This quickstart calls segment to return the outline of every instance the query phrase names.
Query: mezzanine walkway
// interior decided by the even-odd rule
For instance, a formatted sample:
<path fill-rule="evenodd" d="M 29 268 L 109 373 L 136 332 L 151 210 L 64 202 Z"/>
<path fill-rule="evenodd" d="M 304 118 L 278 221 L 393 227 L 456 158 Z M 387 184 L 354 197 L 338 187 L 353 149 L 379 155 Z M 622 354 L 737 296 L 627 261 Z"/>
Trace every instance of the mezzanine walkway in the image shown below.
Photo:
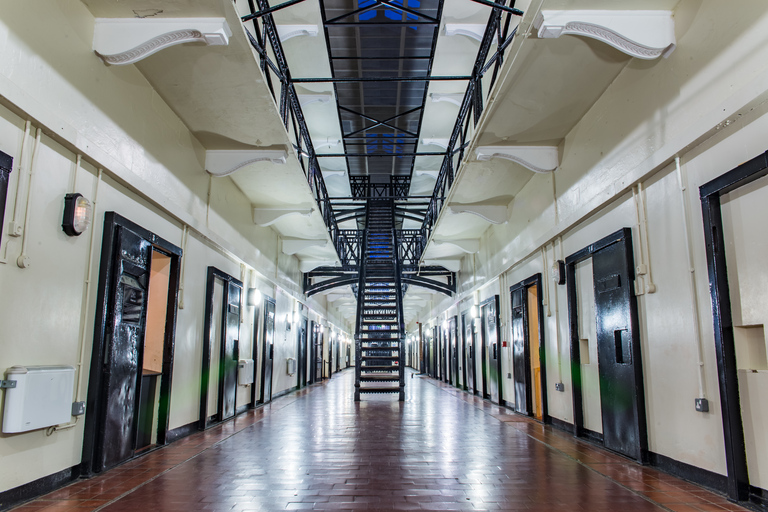
<path fill-rule="evenodd" d="M 134 460 L 93 479 L 79 481 L 14 510 L 19 511 L 148 511 L 152 512 L 298 510 L 463 510 L 632 512 L 672 510 L 677 512 L 743 510 L 720 496 L 651 468 L 643 467 L 584 442 L 428 378 L 407 375 L 406 402 L 396 402 L 390 396 L 353 403 L 353 370 L 347 370 L 329 380 L 289 395 L 207 431 L 193 435 Z"/>

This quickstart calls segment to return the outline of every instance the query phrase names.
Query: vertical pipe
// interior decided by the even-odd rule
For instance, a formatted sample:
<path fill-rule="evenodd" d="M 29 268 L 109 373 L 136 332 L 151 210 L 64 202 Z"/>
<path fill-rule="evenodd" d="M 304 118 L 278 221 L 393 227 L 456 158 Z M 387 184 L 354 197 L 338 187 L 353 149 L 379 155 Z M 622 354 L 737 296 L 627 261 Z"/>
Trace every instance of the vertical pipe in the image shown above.
<path fill-rule="evenodd" d="M 704 367 L 702 342 L 700 332 L 700 318 L 699 303 L 695 275 L 695 267 L 694 263 L 691 237 L 689 228 L 690 220 L 690 215 L 687 191 L 687 179 L 682 170 L 680 163 L 680 157 L 675 157 L 675 163 L 680 193 L 687 262 L 688 266 L 689 286 L 692 299 L 693 333 L 697 351 L 698 365 L 698 372 L 699 390 L 700 398 L 706 398 Z"/>
<path fill-rule="evenodd" d="M 643 246 L 644 261 L 647 278 L 645 288 L 646 293 L 656 293 L 656 286 L 653 282 L 650 258 L 649 241 L 648 242 L 649 234 L 647 216 L 647 210 L 645 202 L 644 185 L 639 181 L 637 185 L 638 199 L 638 210 L 641 216 L 641 221 L 642 237 L 641 242 Z"/>
<path fill-rule="evenodd" d="M 76 373 L 75 382 L 76 386 L 75 393 L 75 402 L 83 401 L 84 397 L 81 396 L 82 390 L 82 370 L 84 361 L 86 356 L 87 316 L 89 308 L 91 292 L 91 277 L 93 266 L 93 261 L 96 232 L 95 222 L 90 227 L 91 231 L 87 256 L 83 295 L 81 306 L 80 324 L 79 333 L 79 348 L 78 346 L 79 357 L 76 368 Z M 103 169 L 99 168 L 93 190 L 92 211 L 93 218 L 95 219 L 97 210 L 99 189 L 102 179 Z M 73 428 L 77 423 L 81 416 L 76 416 L 74 421 L 69 423 L 53 427 L 46 432 L 50 436 L 53 432 Z M 80 157 L 78 154 L 78 165 L 80 161 Z"/>
<path fill-rule="evenodd" d="M 559 296 L 557 288 L 555 284 L 554 299 L 555 329 L 555 344 L 557 355 L 557 362 L 558 382 L 562 383 L 562 364 L 561 339 L 559 309 Z M 556 260 L 564 260 L 562 243 L 562 237 L 558 236 L 552 243 L 553 257 Z M 556 246 L 559 246 L 559 259 L 556 254 Z"/>
<path fill-rule="evenodd" d="M 185 224 L 182 231 L 181 246 L 182 252 L 180 274 L 178 304 L 178 309 L 184 309 L 184 294 L 185 276 L 187 243 L 189 235 L 189 226 Z"/>
<path fill-rule="evenodd" d="M 17 260 L 17 264 L 19 268 L 28 268 L 30 265 L 30 260 L 26 252 L 29 238 L 28 234 L 29 224 L 29 219 L 31 215 L 30 207 L 31 199 L 31 192 L 33 183 L 34 171 L 34 166 L 36 162 L 36 158 L 39 151 L 39 147 L 42 133 L 42 129 L 38 127 L 36 135 L 35 143 L 28 171 L 28 181 L 26 197 L 25 211 L 22 234 L 21 252 Z"/>
<path fill-rule="evenodd" d="M 11 223 L 10 236 L 20 236 L 20 233 L 17 228 L 20 216 L 19 208 L 22 185 L 22 179 L 24 168 L 24 157 L 26 156 L 27 142 L 31 133 L 31 121 L 27 120 L 25 124 L 25 130 L 22 141 L 19 156 L 19 175 L 16 186 L 14 205 L 12 222 Z"/>
<path fill-rule="evenodd" d="M 77 191 L 77 183 L 78 173 L 81 167 L 81 163 L 82 155 L 77 154 L 76 158 L 75 167 L 73 172 L 73 176 L 71 192 L 74 193 Z"/>

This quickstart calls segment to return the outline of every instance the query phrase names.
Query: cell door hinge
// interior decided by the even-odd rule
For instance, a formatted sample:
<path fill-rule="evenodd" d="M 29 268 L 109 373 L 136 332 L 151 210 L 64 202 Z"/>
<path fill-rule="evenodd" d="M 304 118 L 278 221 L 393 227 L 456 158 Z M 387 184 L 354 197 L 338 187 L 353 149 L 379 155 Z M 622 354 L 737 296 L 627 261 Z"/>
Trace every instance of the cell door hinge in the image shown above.
<path fill-rule="evenodd" d="M 0 389 L 7 389 L 16 388 L 17 384 L 17 380 L 0 380 Z"/>

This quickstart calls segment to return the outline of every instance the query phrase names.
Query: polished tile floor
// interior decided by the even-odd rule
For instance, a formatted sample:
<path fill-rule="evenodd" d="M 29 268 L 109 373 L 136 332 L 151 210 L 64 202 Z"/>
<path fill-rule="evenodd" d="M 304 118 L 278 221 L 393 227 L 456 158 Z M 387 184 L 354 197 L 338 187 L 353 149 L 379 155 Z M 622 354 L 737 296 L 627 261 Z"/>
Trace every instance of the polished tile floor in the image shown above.
<path fill-rule="evenodd" d="M 399 403 L 388 397 L 374 398 L 357 404 L 352 401 L 353 371 L 347 370 L 328 381 L 278 399 L 266 406 L 134 460 L 93 479 L 79 481 L 14 510 L 20 511 L 141 511 L 180 512 L 193 511 L 362 510 L 461 510 L 633 512 L 638 511 L 712 512 L 747 510 L 726 501 L 723 497 L 650 468 L 643 467 L 584 442 L 431 379 L 408 375 L 406 403 Z"/>

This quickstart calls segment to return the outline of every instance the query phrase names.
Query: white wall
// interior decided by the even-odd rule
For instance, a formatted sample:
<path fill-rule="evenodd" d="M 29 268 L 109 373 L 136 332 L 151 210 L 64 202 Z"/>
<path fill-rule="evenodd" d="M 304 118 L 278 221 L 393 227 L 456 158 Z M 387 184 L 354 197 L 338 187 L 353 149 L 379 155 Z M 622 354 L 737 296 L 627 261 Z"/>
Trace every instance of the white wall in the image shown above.
<path fill-rule="evenodd" d="M 282 254 L 276 262 L 278 238 L 275 232 L 252 223 L 251 204 L 228 177 L 210 182 L 203 169 L 204 149 L 134 66 L 106 66 L 91 53 L 93 18 L 82 3 L 75 0 L 8 2 L 0 14 L 0 149 L 14 157 L 0 253 L 0 370 L 15 365 L 66 364 L 79 368 L 75 400 L 86 400 L 104 213 L 114 211 L 180 247 L 186 225 L 190 228 L 183 255 L 183 289 L 178 312 L 169 428 L 175 428 L 198 420 L 206 276 L 207 267 L 212 265 L 259 288 L 265 295 L 278 296 L 275 373 L 275 392 L 288 388 L 279 360 L 295 352 L 295 339 L 285 345 L 280 330 L 292 294 L 298 298 L 301 284 L 297 258 Z M 47 435 L 45 430 L 10 435 L 0 433 L 0 493 L 78 464 L 82 455 L 83 417 L 71 427 Z M 92 227 L 80 237 L 68 237 L 60 230 L 64 195 L 74 190 L 93 200 L 96 196 L 98 168 L 103 168 Z M 17 221 L 24 223 L 29 165 L 34 172 L 27 237 L 28 269 L 16 265 L 23 239 L 10 236 L 8 227 L 18 209 Z M 253 309 L 245 307 L 240 332 L 243 355 L 249 355 L 253 329 Z M 336 313 L 329 316 L 324 299 L 308 301 L 317 314 L 344 326 Z M 250 389 L 244 386 L 238 390 L 238 405 L 250 402 Z M 41 127 L 42 137 L 33 163 L 34 136 Z M 74 180 L 77 155 L 82 155 L 82 165 Z M 26 120 L 31 120 L 31 135 L 24 134 Z M 89 251 L 93 233 L 93 252 Z"/>
<path fill-rule="evenodd" d="M 552 175 L 534 175 L 512 202 L 509 223 L 491 227 L 481 236 L 481 252 L 464 258 L 459 278 L 459 295 L 424 310 L 421 321 L 442 315 L 458 300 L 467 299 L 477 289 L 482 299 L 540 272 L 549 291 L 549 303 L 545 305 L 545 335 L 549 414 L 563 421 L 573 422 L 566 287 L 553 285 L 548 273 L 553 261 L 565 257 L 623 227 L 632 227 L 636 265 L 641 262 L 637 207 L 631 188 L 638 182 L 643 184 L 647 215 L 649 258 L 655 294 L 642 291 L 652 280 L 640 275 L 639 312 L 650 451 L 720 474 L 725 474 L 724 446 L 715 361 L 713 329 L 698 187 L 768 149 L 766 102 L 768 91 L 768 19 L 763 2 L 747 1 L 727 13 L 714 1 L 683 0 L 675 13 L 678 47 L 667 60 L 631 61 L 564 140 L 560 168 Z M 692 239 L 695 282 L 691 289 L 686 244 L 686 227 Z M 673 157 L 679 156 L 689 185 L 682 195 Z M 502 302 L 503 339 L 509 340 L 509 302 Z M 701 396 L 709 399 L 710 413 L 695 412 L 694 399 Z M 764 264 L 749 274 L 753 284 L 768 280 Z M 506 398 L 512 397 L 507 375 L 510 357 L 503 355 Z M 686 226 L 682 211 L 684 196 L 690 212 L 690 223 Z M 749 208 L 753 219 L 764 219 L 766 213 Z M 747 299 L 752 305 L 766 302 L 761 295 Z M 559 379 L 565 384 L 565 394 L 553 389 Z M 763 252 L 748 246 L 754 259 Z M 695 315 L 694 298 L 698 299 L 700 316 Z M 702 341 L 695 337 L 697 322 Z"/>

